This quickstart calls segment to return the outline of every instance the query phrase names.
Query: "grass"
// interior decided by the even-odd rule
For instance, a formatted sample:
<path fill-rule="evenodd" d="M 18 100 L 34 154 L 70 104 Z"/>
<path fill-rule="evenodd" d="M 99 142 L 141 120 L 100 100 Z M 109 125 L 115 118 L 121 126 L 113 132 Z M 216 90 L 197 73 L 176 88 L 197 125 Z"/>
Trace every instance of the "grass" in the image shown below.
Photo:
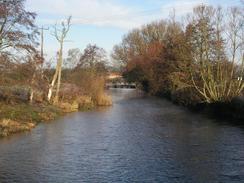
<path fill-rule="evenodd" d="M 10 104 L 0 103 L 0 119 L 7 118 L 7 119 L 16 120 L 23 122 L 32 122 L 37 123 L 48 120 L 54 119 L 58 116 L 60 116 L 62 112 L 59 108 L 49 105 L 31 105 L 26 103 L 14 104 Z"/>
<path fill-rule="evenodd" d="M 17 132 L 29 130 L 37 125 L 38 123 L 52 120 L 58 117 L 63 114 L 62 110 L 54 106 L 48 105 L 31 105 L 26 103 L 8 104 L 1 102 L 0 105 L 0 136 L 7 136 L 13 133 L 17 133 Z"/>
<path fill-rule="evenodd" d="M 28 131 L 35 127 L 36 125 L 36 124 L 28 122 L 24 123 L 19 123 L 19 122 L 8 119 L 4 119 L 0 121 L 0 136 L 5 137 L 10 135 L 10 134 L 24 131 Z"/>
<path fill-rule="evenodd" d="M 112 101 L 111 97 L 104 93 L 102 94 L 97 96 L 96 101 L 98 106 L 111 106 L 112 105 Z"/>
<path fill-rule="evenodd" d="M 11 134 L 20 132 L 24 131 L 28 131 L 35 127 L 38 123 L 50 121 L 55 119 L 63 114 L 80 110 L 81 111 L 89 110 L 93 108 L 97 105 L 98 106 L 107 106 L 112 105 L 112 101 L 110 97 L 104 94 L 98 96 L 94 102 L 91 97 L 87 96 L 81 96 L 76 100 L 72 102 L 60 102 L 57 106 L 46 104 L 31 104 L 23 102 L 10 103 L 4 102 L 0 102 L 0 137 L 8 136 Z"/>

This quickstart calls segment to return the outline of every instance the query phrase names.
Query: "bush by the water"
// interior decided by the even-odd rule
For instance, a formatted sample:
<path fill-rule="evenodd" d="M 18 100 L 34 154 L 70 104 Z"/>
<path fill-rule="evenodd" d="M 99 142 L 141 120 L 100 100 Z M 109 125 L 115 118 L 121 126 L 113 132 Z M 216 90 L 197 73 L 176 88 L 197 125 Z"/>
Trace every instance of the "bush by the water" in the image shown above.
<path fill-rule="evenodd" d="M 112 101 L 111 97 L 104 93 L 99 95 L 98 95 L 96 99 L 97 105 L 100 106 L 111 106 L 112 105 Z"/>
<path fill-rule="evenodd" d="M 23 123 L 25 122 L 19 122 L 8 119 L 3 119 L 1 120 L 0 118 L 0 137 L 5 137 L 11 134 L 25 131 L 28 131 L 35 127 L 36 124 L 34 123 L 29 122 Z"/>

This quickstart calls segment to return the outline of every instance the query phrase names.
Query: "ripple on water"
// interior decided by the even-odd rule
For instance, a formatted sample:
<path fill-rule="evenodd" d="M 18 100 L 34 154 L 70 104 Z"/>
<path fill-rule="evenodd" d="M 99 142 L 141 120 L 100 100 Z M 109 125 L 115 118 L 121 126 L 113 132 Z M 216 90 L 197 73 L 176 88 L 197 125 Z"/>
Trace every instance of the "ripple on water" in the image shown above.
<path fill-rule="evenodd" d="M 113 107 L 105 108 L 99 108 L 93 111 L 71 114 L 52 123 L 40 125 L 30 133 L 23 134 L 0 140 L 0 182 L 69 182 L 89 182 L 93 183 L 122 182 L 146 182 L 151 183 L 155 182 L 176 183 L 239 183 L 244 182 L 244 135 L 243 128 L 221 124 L 198 114 L 194 114 L 165 100 L 154 97 L 147 97 L 133 90 L 111 90 L 114 101 Z"/>

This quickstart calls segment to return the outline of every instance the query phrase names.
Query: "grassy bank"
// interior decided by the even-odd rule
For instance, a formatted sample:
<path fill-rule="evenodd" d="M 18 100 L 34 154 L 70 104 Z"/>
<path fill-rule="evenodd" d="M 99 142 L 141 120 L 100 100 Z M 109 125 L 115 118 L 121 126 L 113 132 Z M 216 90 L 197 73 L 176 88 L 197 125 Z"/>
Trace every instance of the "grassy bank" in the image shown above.
<path fill-rule="evenodd" d="M 79 97 L 79 100 L 71 102 L 61 102 L 57 105 L 52 105 L 41 103 L 43 104 L 31 104 L 22 102 L 22 103 L 7 104 L 6 102 L 0 102 L 0 137 L 5 137 L 15 133 L 17 133 L 31 130 L 33 128 L 37 125 L 42 122 L 47 122 L 55 119 L 68 113 L 77 111 L 81 111 L 90 110 L 97 106 L 109 106 L 113 104 L 110 97 L 104 94 L 104 95 L 100 97 L 98 101 L 93 101 L 91 97 L 85 96 Z"/>
<path fill-rule="evenodd" d="M 38 104 L 32 105 L 26 103 L 12 104 L 8 104 L 1 102 L 0 105 L 0 137 L 8 136 L 11 134 L 30 130 L 34 127 L 39 123 L 41 122 L 53 120 L 60 116 L 64 113 L 61 108 L 49 105 L 42 105 Z"/>

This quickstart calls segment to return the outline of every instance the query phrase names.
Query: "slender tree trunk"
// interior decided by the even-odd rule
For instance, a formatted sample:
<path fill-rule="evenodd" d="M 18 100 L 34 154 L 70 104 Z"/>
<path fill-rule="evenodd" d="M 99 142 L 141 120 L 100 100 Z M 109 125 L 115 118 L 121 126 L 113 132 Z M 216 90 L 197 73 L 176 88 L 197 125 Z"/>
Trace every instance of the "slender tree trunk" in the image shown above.
<path fill-rule="evenodd" d="M 57 104 L 59 100 L 59 94 L 61 82 L 62 65 L 63 63 L 63 45 L 68 32 L 69 32 L 70 27 L 71 15 L 67 20 L 66 25 L 65 22 L 62 22 L 62 29 L 60 32 L 60 36 L 59 34 L 59 30 L 57 29 L 57 25 L 54 27 L 55 29 L 54 35 L 56 39 L 59 43 L 60 44 L 60 48 L 58 54 L 58 60 L 55 73 L 51 84 L 49 89 L 48 96 L 48 100 L 50 103 L 53 92 L 53 91 L 56 81 L 57 81 L 56 95 L 55 96 L 54 103 L 56 103 Z"/>
<path fill-rule="evenodd" d="M 61 41 L 60 49 L 59 52 L 59 56 L 58 60 L 59 60 L 58 68 L 58 72 L 57 85 L 55 99 L 55 103 L 58 103 L 59 101 L 59 94 L 61 82 L 62 67 L 63 61 L 63 41 Z"/>
<path fill-rule="evenodd" d="M 34 91 L 32 87 L 30 89 L 30 95 L 29 100 L 31 104 L 33 103 Z"/>
<path fill-rule="evenodd" d="M 58 65 L 57 65 L 55 73 L 52 80 L 51 84 L 49 88 L 48 94 L 48 98 L 47 96 L 49 103 L 51 100 L 51 96 L 52 98 L 53 91 L 55 84 L 56 81 L 58 76 Z"/>

